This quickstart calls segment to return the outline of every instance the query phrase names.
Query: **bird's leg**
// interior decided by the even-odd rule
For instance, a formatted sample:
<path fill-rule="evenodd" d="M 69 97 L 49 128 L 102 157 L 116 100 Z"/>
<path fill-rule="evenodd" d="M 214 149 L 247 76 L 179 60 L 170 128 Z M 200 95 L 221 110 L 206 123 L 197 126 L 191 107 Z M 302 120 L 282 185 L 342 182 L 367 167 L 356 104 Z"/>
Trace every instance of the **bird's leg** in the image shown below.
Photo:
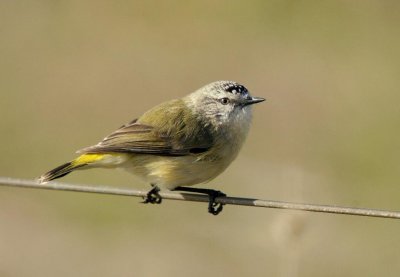
<path fill-rule="evenodd" d="M 173 190 L 178 191 L 192 192 L 206 194 L 210 197 L 209 198 L 208 212 L 214 215 L 218 215 L 223 209 L 224 204 L 215 202 L 215 199 L 219 197 L 223 197 L 227 196 L 223 192 L 210 189 L 199 188 L 185 187 L 180 186 L 176 188 Z"/>
<path fill-rule="evenodd" d="M 142 203 L 160 204 L 162 201 L 162 199 L 160 195 L 159 194 L 160 189 L 157 185 L 153 184 L 151 184 L 152 188 L 147 194 L 145 198 L 144 196 L 144 200 Z"/>

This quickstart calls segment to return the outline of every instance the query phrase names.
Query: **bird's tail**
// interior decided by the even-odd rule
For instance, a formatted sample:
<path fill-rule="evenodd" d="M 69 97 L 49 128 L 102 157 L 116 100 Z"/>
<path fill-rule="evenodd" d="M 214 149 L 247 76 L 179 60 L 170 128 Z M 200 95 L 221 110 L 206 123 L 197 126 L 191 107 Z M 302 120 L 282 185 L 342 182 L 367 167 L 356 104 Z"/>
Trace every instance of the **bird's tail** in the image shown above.
<path fill-rule="evenodd" d="M 38 181 L 40 182 L 38 183 L 45 183 L 50 181 L 64 176 L 68 174 L 77 169 L 82 169 L 87 166 L 103 159 L 108 155 L 102 154 L 83 154 L 74 160 L 70 162 L 61 165 L 55 168 L 39 177 Z"/>

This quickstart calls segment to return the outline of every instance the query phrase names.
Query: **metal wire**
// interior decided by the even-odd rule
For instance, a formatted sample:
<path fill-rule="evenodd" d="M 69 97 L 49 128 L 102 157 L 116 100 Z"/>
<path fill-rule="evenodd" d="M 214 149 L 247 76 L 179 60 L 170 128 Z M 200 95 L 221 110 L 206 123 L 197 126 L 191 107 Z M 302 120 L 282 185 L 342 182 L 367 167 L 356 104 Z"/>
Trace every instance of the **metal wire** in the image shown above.
<path fill-rule="evenodd" d="M 215 202 L 225 204 L 257 207 L 296 210 L 314 212 L 339 214 L 374 217 L 400 219 L 400 212 L 396 211 L 378 210 L 374 209 L 346 207 L 326 205 L 319 205 L 298 203 L 248 198 L 230 197 L 218 197 Z M 143 191 L 129 188 L 118 188 L 103 186 L 96 186 L 77 184 L 70 184 L 57 182 L 53 182 L 42 184 L 35 180 L 27 180 L 4 177 L 0 177 L 0 186 L 53 190 L 66 191 L 93 193 L 112 195 L 129 196 L 142 197 L 146 196 L 147 191 Z M 172 192 L 168 191 L 162 191 L 158 194 L 164 199 L 201 202 L 209 202 L 208 196 L 204 195 Z"/>

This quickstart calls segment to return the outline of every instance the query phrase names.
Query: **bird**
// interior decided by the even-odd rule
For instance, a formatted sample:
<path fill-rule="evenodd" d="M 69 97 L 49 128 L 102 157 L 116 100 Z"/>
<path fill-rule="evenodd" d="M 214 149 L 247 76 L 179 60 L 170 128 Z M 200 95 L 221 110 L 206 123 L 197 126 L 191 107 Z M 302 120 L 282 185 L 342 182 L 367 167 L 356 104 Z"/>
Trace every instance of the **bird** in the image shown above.
<path fill-rule="evenodd" d="M 219 214 L 223 208 L 223 204 L 214 202 L 216 198 L 227 195 L 218 190 L 188 187 L 195 185 L 209 182 L 222 173 L 237 156 L 248 134 L 252 117 L 252 105 L 264 101 L 262 97 L 252 97 L 246 87 L 234 81 L 214 81 L 181 98 L 168 101 L 160 104 L 152 108 L 139 117 L 125 124 L 96 144 L 77 151 L 78 157 L 51 170 L 39 177 L 39 183 L 45 183 L 64 176 L 74 171 L 95 168 L 123 168 L 139 177 L 152 186 L 144 198 L 144 203 L 160 204 L 163 200 L 159 194 L 160 189 L 195 192 L 209 195 L 208 212 L 214 215 Z"/>

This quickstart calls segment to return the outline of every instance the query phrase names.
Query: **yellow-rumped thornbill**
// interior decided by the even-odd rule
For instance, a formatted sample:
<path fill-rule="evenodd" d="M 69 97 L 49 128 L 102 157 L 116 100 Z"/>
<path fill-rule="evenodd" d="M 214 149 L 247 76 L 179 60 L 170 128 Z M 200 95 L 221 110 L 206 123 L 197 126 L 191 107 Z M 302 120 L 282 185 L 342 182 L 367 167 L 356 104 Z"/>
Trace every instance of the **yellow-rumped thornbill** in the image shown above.
<path fill-rule="evenodd" d="M 223 205 L 215 202 L 216 197 L 225 196 L 222 192 L 216 190 L 186 187 L 210 181 L 223 172 L 236 157 L 248 133 L 252 115 L 251 106 L 266 99 L 256 97 L 252 97 L 247 89 L 242 85 L 232 81 L 215 81 L 180 99 L 172 100 L 158 105 L 146 112 L 140 117 L 124 125 L 95 145 L 77 151 L 80 155 L 75 159 L 56 168 L 42 175 L 38 180 L 42 183 L 64 176 L 75 170 L 95 168 L 122 168 L 140 177 L 152 186 L 143 203 L 161 203 L 160 188 L 209 194 L 209 212 L 215 215 L 222 211 Z"/>

